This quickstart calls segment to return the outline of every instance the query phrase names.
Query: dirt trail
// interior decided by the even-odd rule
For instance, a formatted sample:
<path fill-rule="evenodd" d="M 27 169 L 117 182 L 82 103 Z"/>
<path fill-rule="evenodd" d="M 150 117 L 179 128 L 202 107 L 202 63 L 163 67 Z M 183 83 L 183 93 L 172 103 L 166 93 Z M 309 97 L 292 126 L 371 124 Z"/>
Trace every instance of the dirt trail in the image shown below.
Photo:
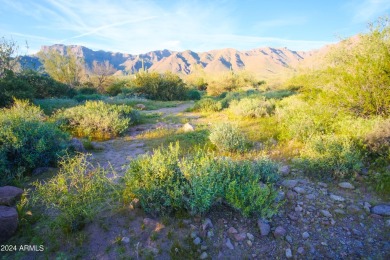
<path fill-rule="evenodd" d="M 119 175 L 123 175 L 126 170 L 130 160 L 145 152 L 143 140 L 138 140 L 137 136 L 143 132 L 148 130 L 157 128 L 159 124 L 144 124 L 131 127 L 125 135 L 121 137 L 106 141 L 95 143 L 95 148 L 101 148 L 92 151 L 92 157 L 91 162 L 95 165 L 99 165 L 105 168 L 109 168 L 111 166 Z M 175 107 L 163 108 L 156 110 L 144 111 L 150 113 L 162 113 L 162 118 L 169 116 L 173 116 L 183 112 L 194 104 L 192 103 L 185 103 Z"/>

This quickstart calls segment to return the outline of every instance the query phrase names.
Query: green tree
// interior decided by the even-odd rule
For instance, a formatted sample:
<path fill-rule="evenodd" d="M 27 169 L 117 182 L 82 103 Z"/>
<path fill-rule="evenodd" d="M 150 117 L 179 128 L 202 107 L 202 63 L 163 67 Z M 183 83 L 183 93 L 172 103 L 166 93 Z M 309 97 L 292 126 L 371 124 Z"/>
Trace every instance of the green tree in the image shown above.
<path fill-rule="evenodd" d="M 55 50 L 51 50 L 47 52 L 43 52 L 41 51 L 38 55 L 43 62 L 44 67 L 46 72 L 54 79 L 58 81 L 72 86 L 76 86 L 80 84 L 82 78 L 85 74 L 84 61 L 76 56 L 69 47 L 66 52 L 66 55 L 62 55 Z"/>
<path fill-rule="evenodd" d="M 17 45 L 14 41 L 10 40 L 6 40 L 3 36 L 0 41 L 0 79 L 6 77 L 8 72 L 11 71 L 15 71 L 18 65 L 18 58 L 14 57 L 18 49 Z"/>

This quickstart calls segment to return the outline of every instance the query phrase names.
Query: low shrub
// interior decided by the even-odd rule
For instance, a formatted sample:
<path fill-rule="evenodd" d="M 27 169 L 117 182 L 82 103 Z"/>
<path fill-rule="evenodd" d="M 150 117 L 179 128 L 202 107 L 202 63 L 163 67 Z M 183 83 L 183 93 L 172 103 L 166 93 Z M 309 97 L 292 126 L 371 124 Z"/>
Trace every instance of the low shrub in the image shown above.
<path fill-rule="evenodd" d="M 23 176 L 25 174 L 31 172 L 34 168 L 39 167 L 51 166 L 55 165 L 58 158 L 65 153 L 67 146 L 68 135 L 60 131 L 54 124 L 44 121 L 45 117 L 42 111 L 37 107 L 30 104 L 26 101 L 15 100 L 14 105 L 8 109 L 0 109 L 0 184 L 10 183 L 14 178 Z"/>
<path fill-rule="evenodd" d="M 242 152 L 246 151 L 249 145 L 248 141 L 241 131 L 235 126 L 227 123 L 221 123 L 223 124 L 218 124 L 213 127 L 210 133 L 209 139 L 220 151 L 229 152 Z"/>
<path fill-rule="evenodd" d="M 246 117 L 257 118 L 266 116 L 270 116 L 273 112 L 275 108 L 275 104 L 273 100 L 267 100 L 264 98 L 245 98 L 238 101 L 235 100 L 231 102 L 230 106 L 229 106 L 231 111 L 235 114 L 242 117 Z"/>
<path fill-rule="evenodd" d="M 64 109 L 73 107 L 79 105 L 77 101 L 73 99 L 50 98 L 48 99 L 34 99 L 33 103 L 38 106 L 43 110 L 46 115 L 50 115 L 54 113 L 56 111 L 60 109 Z"/>
<path fill-rule="evenodd" d="M 82 102 L 92 100 L 102 100 L 104 97 L 102 95 L 98 94 L 79 94 L 73 97 L 77 102 Z"/>
<path fill-rule="evenodd" d="M 362 169 L 362 154 L 356 142 L 350 138 L 343 136 L 326 135 L 324 136 L 317 136 L 308 141 L 305 146 L 298 161 L 299 166 L 305 170 L 309 174 L 320 177 L 329 179 L 334 178 L 339 178 L 350 177 Z"/>
<path fill-rule="evenodd" d="M 87 95 L 98 94 L 98 92 L 97 88 L 96 88 L 92 86 L 84 86 L 77 89 L 78 94 L 83 95 Z"/>
<path fill-rule="evenodd" d="M 88 101 L 83 105 L 82 105 L 67 109 L 58 111 L 54 116 L 54 118 L 61 127 L 63 129 L 69 131 L 74 135 L 80 137 L 89 137 L 97 139 L 108 139 L 117 136 L 125 131 L 129 127 L 130 123 L 135 123 L 140 119 L 139 112 L 133 109 L 132 107 L 124 105 L 113 105 L 107 104 L 102 101 Z"/>
<path fill-rule="evenodd" d="M 113 180 L 107 177 L 108 172 L 100 167 L 92 167 L 83 153 L 77 156 L 64 159 L 60 164 L 60 172 L 46 182 L 34 182 L 35 189 L 32 198 L 35 205 L 41 205 L 50 210 L 54 213 L 54 223 L 66 233 L 76 232 L 82 229 L 86 223 L 90 222 L 102 209 L 118 199 L 118 192 Z"/>
<path fill-rule="evenodd" d="M 132 161 L 125 177 L 126 186 L 124 195 L 127 200 L 138 198 L 144 210 L 152 214 L 167 214 L 172 212 L 185 210 L 192 214 L 207 212 L 212 206 L 222 199 L 226 200 L 229 204 L 238 210 L 245 216 L 255 215 L 268 218 L 275 213 L 278 206 L 275 202 L 276 192 L 272 186 L 260 183 L 264 178 L 271 180 L 267 177 L 277 174 L 277 166 L 268 160 L 261 160 L 254 163 L 249 161 L 235 162 L 226 158 L 219 158 L 212 154 L 199 150 L 195 154 L 180 157 L 179 144 L 175 145 L 171 145 L 166 149 L 156 149 L 152 155 L 144 155 Z"/>
<path fill-rule="evenodd" d="M 222 103 L 211 98 L 204 98 L 195 103 L 194 108 L 193 106 L 193 111 L 208 112 L 216 112 L 222 110 Z"/>
<path fill-rule="evenodd" d="M 201 99 L 201 95 L 199 91 L 194 89 L 190 89 L 192 90 L 188 90 L 186 96 L 187 94 L 187 99 L 192 100 L 199 100 Z"/>

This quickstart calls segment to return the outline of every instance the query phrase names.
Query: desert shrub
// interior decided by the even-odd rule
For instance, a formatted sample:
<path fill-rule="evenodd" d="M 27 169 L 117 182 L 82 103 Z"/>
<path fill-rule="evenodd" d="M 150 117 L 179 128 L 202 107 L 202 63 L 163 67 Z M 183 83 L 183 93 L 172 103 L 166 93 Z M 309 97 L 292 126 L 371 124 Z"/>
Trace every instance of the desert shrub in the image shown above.
<path fill-rule="evenodd" d="M 11 105 L 13 101 L 13 98 L 22 99 L 32 99 L 35 94 L 33 90 L 27 82 L 16 75 L 12 71 L 8 71 L 4 77 L 0 79 L 0 107 L 3 107 Z"/>
<path fill-rule="evenodd" d="M 72 99 L 52 98 L 48 98 L 50 99 L 34 99 L 33 103 L 38 106 L 44 111 L 46 115 L 50 115 L 56 111 L 56 110 L 70 108 L 78 105 L 79 104 L 76 100 Z"/>
<path fill-rule="evenodd" d="M 134 121 L 139 120 L 139 112 L 133 109 L 132 107 L 124 105 L 113 105 L 107 104 L 102 101 L 88 101 L 83 105 L 59 111 L 53 116 L 62 129 L 69 131 L 76 136 L 83 137 L 89 137 L 97 139 L 105 139 L 114 137 L 124 132 L 129 127 L 130 123 L 134 123 Z"/>
<path fill-rule="evenodd" d="M 340 178 L 349 177 L 361 170 L 362 166 L 362 154 L 360 149 L 356 142 L 350 138 L 343 136 L 326 135 L 324 136 L 317 136 L 312 138 L 312 140 L 308 141 L 305 146 L 297 163 L 308 173 L 315 176 L 325 178 Z"/>
<path fill-rule="evenodd" d="M 226 123 L 221 123 L 223 124 L 218 124 L 213 127 L 210 133 L 209 139 L 220 151 L 231 152 L 242 152 L 246 151 L 249 145 L 247 139 L 237 127 L 233 125 Z"/>
<path fill-rule="evenodd" d="M 104 97 L 102 95 L 98 94 L 79 94 L 73 97 L 77 102 L 81 102 L 93 100 L 102 100 Z"/>
<path fill-rule="evenodd" d="M 207 112 L 214 112 L 222 110 L 222 106 L 221 102 L 215 100 L 211 98 L 204 98 L 195 103 L 194 107 L 193 108 L 194 111 Z"/>
<path fill-rule="evenodd" d="M 60 172 L 47 181 L 33 183 L 36 189 L 33 193 L 33 202 L 37 205 L 41 205 L 50 210 L 54 213 L 54 221 L 57 226 L 67 233 L 78 231 L 82 229 L 85 224 L 93 220 L 96 215 L 113 200 L 116 200 L 120 197 L 116 197 L 117 188 L 113 182 L 113 178 L 106 177 L 109 172 L 100 167 L 94 167 L 88 162 L 87 155 L 81 154 L 74 157 L 65 158 L 60 164 Z"/>
<path fill-rule="evenodd" d="M 77 89 L 78 94 L 85 95 L 87 95 L 98 94 L 98 92 L 97 88 L 96 88 L 92 86 L 84 86 Z"/>
<path fill-rule="evenodd" d="M 277 166 L 270 166 L 271 162 L 260 161 L 254 164 L 250 161 L 236 162 L 226 158 L 217 158 L 214 154 L 199 150 L 194 154 L 180 157 L 179 146 L 177 142 L 175 146 L 171 144 L 167 149 L 156 149 L 152 155 L 144 155 L 132 161 L 129 169 L 125 175 L 126 186 L 124 195 L 127 200 L 138 198 L 145 211 L 154 214 L 166 214 L 175 211 L 185 210 L 193 214 L 206 212 L 216 203 L 224 199 L 235 208 L 241 211 L 245 216 L 254 215 L 269 217 L 275 213 L 277 206 L 274 202 L 275 196 L 275 190 L 269 185 L 259 185 L 264 177 L 276 174 Z"/>
<path fill-rule="evenodd" d="M 199 91 L 194 89 L 190 89 L 192 90 L 188 90 L 186 96 L 187 94 L 187 99 L 192 100 L 199 100 L 201 99 L 201 95 Z"/>
<path fill-rule="evenodd" d="M 156 72 L 146 73 L 148 72 L 139 72 L 133 82 L 136 87 L 137 87 L 137 91 L 145 95 L 150 99 L 167 101 L 174 100 L 182 100 L 186 98 L 186 88 L 185 84 L 179 76 L 170 72 L 167 72 L 163 74 L 160 74 Z"/>
<path fill-rule="evenodd" d="M 9 182 L 16 177 L 20 177 L 24 174 L 28 173 L 35 168 L 54 165 L 59 157 L 64 154 L 67 146 L 66 144 L 68 137 L 65 133 L 61 132 L 55 125 L 44 121 L 45 117 L 42 111 L 37 107 L 30 104 L 26 101 L 22 101 L 16 100 L 13 106 L 8 109 L 1 109 L 0 118 L 0 182 L 5 183 Z"/>
<path fill-rule="evenodd" d="M 383 156 L 390 155 L 390 119 L 388 119 L 376 125 L 376 127 L 370 132 L 366 135 L 365 139 L 365 143 L 367 146 L 370 152 L 374 154 Z"/>
<path fill-rule="evenodd" d="M 267 116 L 270 116 L 273 112 L 275 108 L 275 104 L 273 100 L 267 100 L 264 98 L 245 98 L 238 101 L 232 101 L 229 107 L 232 112 L 238 116 L 255 118 Z"/>

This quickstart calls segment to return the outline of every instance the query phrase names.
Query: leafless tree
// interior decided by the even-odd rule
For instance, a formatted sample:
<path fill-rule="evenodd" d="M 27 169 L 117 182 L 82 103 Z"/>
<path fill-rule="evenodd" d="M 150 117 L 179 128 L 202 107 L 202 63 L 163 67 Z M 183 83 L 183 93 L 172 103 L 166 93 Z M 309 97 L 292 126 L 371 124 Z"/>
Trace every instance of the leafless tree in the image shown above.
<path fill-rule="evenodd" d="M 103 89 L 103 85 L 108 79 L 108 78 L 116 72 L 115 68 L 108 62 L 110 61 L 104 60 L 106 61 L 102 62 L 93 61 L 92 72 L 94 76 L 95 76 L 97 81 L 97 85 L 96 88 L 100 91 L 104 90 Z"/>

